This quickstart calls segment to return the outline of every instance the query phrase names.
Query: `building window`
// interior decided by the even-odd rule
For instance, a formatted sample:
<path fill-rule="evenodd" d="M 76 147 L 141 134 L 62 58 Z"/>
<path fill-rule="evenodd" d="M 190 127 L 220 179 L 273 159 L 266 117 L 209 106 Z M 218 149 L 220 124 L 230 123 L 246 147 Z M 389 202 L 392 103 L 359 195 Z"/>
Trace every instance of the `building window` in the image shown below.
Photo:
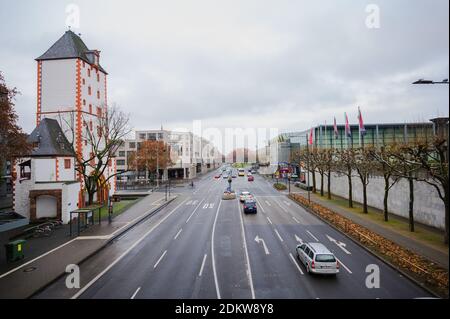
<path fill-rule="evenodd" d="M 83 77 L 82 82 L 82 84 L 85 85 L 85 79 Z"/>
<path fill-rule="evenodd" d="M 91 120 L 89 123 L 90 132 L 91 131 L 93 131 L 93 124 Z"/>
<path fill-rule="evenodd" d="M 100 82 L 100 75 L 101 74 L 97 73 L 97 82 Z"/>
<path fill-rule="evenodd" d="M 102 111 L 101 107 L 97 107 L 97 116 L 101 117 L 102 115 Z"/>
<path fill-rule="evenodd" d="M 97 91 L 97 98 L 100 99 L 100 91 Z"/>
<path fill-rule="evenodd" d="M 110 159 L 108 159 L 108 166 L 111 167 L 112 167 L 112 160 Z"/>
<path fill-rule="evenodd" d="M 122 166 L 126 165 L 125 164 L 125 160 L 117 160 L 116 163 L 117 161 L 117 165 Z"/>
<path fill-rule="evenodd" d="M 125 151 L 119 151 L 119 156 L 121 157 L 125 157 Z"/>
<path fill-rule="evenodd" d="M 89 104 L 89 113 L 93 114 L 92 113 L 92 104 Z"/>
<path fill-rule="evenodd" d="M 83 100 L 83 104 L 85 107 L 86 103 L 86 100 Z"/>
<path fill-rule="evenodd" d="M 129 148 L 134 149 L 136 147 L 136 143 L 134 142 L 129 142 Z"/>
<path fill-rule="evenodd" d="M 85 62 L 83 60 L 82 65 L 84 69 L 85 67 Z"/>
<path fill-rule="evenodd" d="M 66 169 L 70 169 L 71 167 L 71 160 L 69 159 L 65 159 L 64 162 L 64 168 Z"/>
<path fill-rule="evenodd" d="M 88 90 L 88 95 L 91 95 L 92 93 L 91 87 L 89 85 Z"/>
<path fill-rule="evenodd" d="M 92 76 L 91 75 L 91 72 L 89 68 L 88 70 L 88 77 Z"/>

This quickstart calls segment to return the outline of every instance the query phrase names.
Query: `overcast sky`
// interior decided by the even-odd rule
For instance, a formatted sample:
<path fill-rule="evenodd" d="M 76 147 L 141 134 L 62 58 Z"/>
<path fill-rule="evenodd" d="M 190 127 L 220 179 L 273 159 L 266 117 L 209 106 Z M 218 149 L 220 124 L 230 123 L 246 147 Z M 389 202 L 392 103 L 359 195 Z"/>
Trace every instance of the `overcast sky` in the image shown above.
<path fill-rule="evenodd" d="M 344 112 L 348 112 L 351 122 L 357 123 L 357 106 L 361 107 L 365 123 L 424 121 L 437 116 L 448 116 L 448 85 L 414 86 L 409 83 L 420 78 L 439 80 L 449 77 L 449 0 L 410 0 L 362 1 L 356 0 L 312 1 L 215 1 L 211 0 L 199 1 L 110 1 L 56 1 L 52 0 L 24 1 L 0 0 L 0 68 L 9 86 L 16 86 L 22 93 L 15 102 L 20 124 L 28 134 L 34 128 L 36 104 L 36 59 L 66 32 L 67 4 L 78 4 L 80 11 L 80 28 L 75 28 L 89 48 L 101 50 L 101 64 L 109 72 L 108 87 L 109 103 L 116 103 L 131 116 L 131 123 L 135 129 L 148 129 L 185 127 L 192 129 L 192 120 L 202 120 L 203 127 L 274 127 L 281 131 L 304 130 L 320 123 L 331 123 L 335 115 L 339 124 L 344 122 Z M 372 3 L 378 5 L 380 12 L 380 28 L 368 28 L 366 6 Z"/>

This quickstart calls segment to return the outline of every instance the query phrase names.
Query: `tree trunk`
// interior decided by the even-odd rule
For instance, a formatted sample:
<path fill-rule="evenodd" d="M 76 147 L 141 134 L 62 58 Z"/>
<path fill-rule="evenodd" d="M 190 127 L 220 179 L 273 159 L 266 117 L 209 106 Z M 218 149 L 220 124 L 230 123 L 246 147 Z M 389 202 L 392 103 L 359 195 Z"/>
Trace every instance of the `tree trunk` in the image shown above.
<path fill-rule="evenodd" d="M 321 185 L 320 194 L 322 198 L 324 195 L 324 173 L 323 171 L 320 173 L 321 177 Z"/>
<path fill-rule="evenodd" d="M 414 232 L 415 231 L 414 226 L 414 182 L 412 178 L 408 178 L 409 186 L 409 228 L 411 232 Z"/>
<path fill-rule="evenodd" d="M 351 175 L 348 175 L 348 202 L 349 208 L 353 208 L 353 204 L 352 191 L 352 179 Z"/>
<path fill-rule="evenodd" d="M 317 192 L 316 181 L 315 170 L 313 170 L 312 173 L 313 184 L 313 188 L 312 192 L 315 193 Z"/>
<path fill-rule="evenodd" d="M 388 214 L 388 204 L 389 186 L 389 177 L 384 176 L 385 181 L 384 198 L 383 205 L 384 203 L 384 212 L 383 210 L 384 216 L 384 221 L 387 222 L 388 222 L 389 217 Z"/>
<path fill-rule="evenodd" d="M 362 183 L 363 189 L 363 212 L 364 214 L 368 214 L 367 199 L 367 186 L 365 182 Z"/>
<path fill-rule="evenodd" d="M 449 204 L 450 197 L 447 189 L 444 196 L 445 214 L 445 233 L 444 242 L 447 246 L 449 242 L 449 214 L 450 202 Z"/>
<path fill-rule="evenodd" d="M 94 200 L 94 192 L 88 191 L 88 205 L 92 205 Z"/>
<path fill-rule="evenodd" d="M 328 199 L 331 200 L 331 171 L 328 171 L 327 187 Z"/>

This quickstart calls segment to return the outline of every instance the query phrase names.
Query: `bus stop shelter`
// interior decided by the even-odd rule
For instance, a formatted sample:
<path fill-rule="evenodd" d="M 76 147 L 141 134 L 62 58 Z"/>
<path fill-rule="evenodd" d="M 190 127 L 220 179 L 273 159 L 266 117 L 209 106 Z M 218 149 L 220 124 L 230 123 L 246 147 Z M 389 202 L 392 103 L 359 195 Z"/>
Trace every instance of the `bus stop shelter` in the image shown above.
<path fill-rule="evenodd" d="M 95 213 L 97 210 L 98 214 L 98 223 L 100 226 L 101 222 L 101 211 L 102 205 L 92 205 L 94 206 L 90 206 L 72 211 L 70 213 L 70 219 L 69 223 L 70 227 L 70 236 L 72 236 L 72 230 L 73 216 L 75 215 L 77 219 L 77 236 L 79 236 L 81 231 L 85 230 L 88 226 L 90 221 L 91 225 L 95 225 Z M 81 224 L 81 220 L 83 220 L 84 224 Z"/>

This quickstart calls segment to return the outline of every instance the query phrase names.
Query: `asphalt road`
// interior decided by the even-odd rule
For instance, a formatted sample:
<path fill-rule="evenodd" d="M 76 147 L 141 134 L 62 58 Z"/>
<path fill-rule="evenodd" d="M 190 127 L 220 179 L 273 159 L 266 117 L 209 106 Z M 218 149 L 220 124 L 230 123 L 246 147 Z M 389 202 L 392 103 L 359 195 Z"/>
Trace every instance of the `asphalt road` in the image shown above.
<path fill-rule="evenodd" d="M 233 188 L 237 191 L 248 190 L 256 197 L 259 212 L 255 215 L 245 215 L 238 200 L 222 201 L 221 196 L 227 185 L 227 179 L 214 180 L 214 172 L 207 175 L 192 188 L 176 189 L 179 194 L 178 198 L 161 212 L 131 230 L 101 251 L 80 265 L 81 289 L 67 289 L 63 277 L 35 296 L 35 298 L 125 298 L 167 298 L 171 299 L 186 298 L 222 299 L 239 298 L 247 299 L 258 298 L 294 298 L 298 299 L 335 298 L 414 298 L 431 297 L 428 293 L 335 230 L 312 215 L 272 187 L 268 181 L 257 175 L 254 182 L 248 182 L 246 177 L 233 178 Z M 340 273 L 336 277 L 310 276 L 296 258 L 295 247 L 301 242 L 321 242 L 335 254 L 341 263 Z M 366 266 L 376 264 L 380 270 L 380 288 L 366 288 Z"/>

